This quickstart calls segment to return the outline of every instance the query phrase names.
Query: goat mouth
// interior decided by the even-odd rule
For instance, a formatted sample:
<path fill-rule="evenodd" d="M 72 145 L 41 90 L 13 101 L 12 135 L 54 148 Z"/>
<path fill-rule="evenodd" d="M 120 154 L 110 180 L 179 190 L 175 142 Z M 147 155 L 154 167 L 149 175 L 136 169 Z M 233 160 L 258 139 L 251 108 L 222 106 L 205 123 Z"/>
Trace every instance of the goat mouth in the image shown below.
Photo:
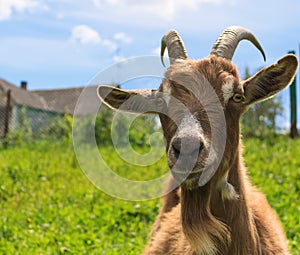
<path fill-rule="evenodd" d="M 184 173 L 180 170 L 174 169 L 170 170 L 174 173 L 182 175 L 187 175 L 188 173 L 188 176 L 187 177 L 192 174 L 198 174 L 203 172 L 204 168 L 195 168 L 197 169 L 193 169 L 192 171 L 185 173 Z"/>
<path fill-rule="evenodd" d="M 196 168 L 190 171 L 183 171 L 180 169 L 171 169 L 171 172 L 173 176 L 178 182 L 183 183 L 192 179 L 199 179 L 204 170 L 204 168 L 200 167 L 201 168 Z"/>
<path fill-rule="evenodd" d="M 175 168 L 171 168 L 171 172 L 173 176 L 183 187 L 188 189 L 192 189 L 206 185 L 211 179 L 214 175 L 217 169 L 216 164 L 216 162 L 209 162 L 211 163 L 207 165 L 203 167 L 204 166 L 197 166 L 192 169 L 193 170 L 187 171 L 182 170 L 184 169 Z"/>

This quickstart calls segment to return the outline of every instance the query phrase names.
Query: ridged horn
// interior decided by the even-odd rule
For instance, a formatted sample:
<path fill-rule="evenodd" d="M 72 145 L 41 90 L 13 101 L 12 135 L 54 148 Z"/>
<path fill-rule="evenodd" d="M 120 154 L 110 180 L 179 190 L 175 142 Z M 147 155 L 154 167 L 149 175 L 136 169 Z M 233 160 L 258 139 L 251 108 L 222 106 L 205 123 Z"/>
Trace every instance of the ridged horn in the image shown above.
<path fill-rule="evenodd" d="M 169 30 L 163 37 L 161 43 L 161 60 L 163 65 L 165 66 L 163 59 L 163 56 L 166 48 L 168 49 L 168 53 L 170 62 L 170 64 L 173 64 L 176 59 L 185 59 L 188 57 L 185 48 L 184 44 L 181 38 L 178 33 L 174 30 Z"/>
<path fill-rule="evenodd" d="M 262 47 L 251 31 L 245 28 L 238 26 L 231 26 L 224 30 L 222 34 L 219 37 L 214 44 L 210 54 L 225 58 L 226 59 L 231 60 L 234 54 L 236 48 L 240 41 L 245 39 L 249 41 L 254 44 L 254 45 L 261 53 L 264 59 L 264 61 L 266 61 L 266 57 L 264 51 Z"/>

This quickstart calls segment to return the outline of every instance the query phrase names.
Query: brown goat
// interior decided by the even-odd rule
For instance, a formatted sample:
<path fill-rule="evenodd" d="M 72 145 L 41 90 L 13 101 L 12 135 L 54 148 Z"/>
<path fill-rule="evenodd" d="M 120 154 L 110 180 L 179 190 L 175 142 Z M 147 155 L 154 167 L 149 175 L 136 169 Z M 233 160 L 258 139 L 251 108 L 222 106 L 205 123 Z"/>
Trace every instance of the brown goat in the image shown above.
<path fill-rule="evenodd" d="M 274 64 L 264 69 L 245 81 L 240 80 L 236 67 L 232 64 L 231 59 L 239 42 L 244 39 L 251 41 L 264 55 L 263 49 L 250 31 L 240 27 L 230 27 L 221 34 L 208 57 L 198 61 L 188 60 L 182 40 L 174 30 L 167 33 L 162 40 L 162 55 L 167 46 L 171 64 L 165 74 L 165 78 L 158 90 L 145 90 L 127 91 L 100 85 L 98 93 L 103 102 L 112 108 L 135 112 L 150 112 L 159 114 L 165 138 L 169 166 L 173 177 L 168 182 L 168 187 L 177 187 L 164 197 L 160 213 L 153 227 L 150 241 L 143 254 L 163 255 L 192 254 L 214 255 L 218 254 L 239 255 L 281 255 L 288 254 L 287 241 L 276 213 L 272 210 L 263 194 L 251 185 L 248 179 L 242 155 L 242 148 L 240 132 L 240 118 L 250 105 L 271 97 L 289 85 L 294 78 L 298 65 L 297 58 L 292 55 L 287 55 Z"/>

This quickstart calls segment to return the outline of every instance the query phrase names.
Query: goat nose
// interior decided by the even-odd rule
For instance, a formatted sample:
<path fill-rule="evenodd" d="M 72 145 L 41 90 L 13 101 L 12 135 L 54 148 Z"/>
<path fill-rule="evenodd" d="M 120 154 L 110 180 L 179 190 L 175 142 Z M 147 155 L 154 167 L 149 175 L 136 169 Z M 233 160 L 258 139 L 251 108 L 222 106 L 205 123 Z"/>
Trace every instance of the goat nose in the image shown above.
<path fill-rule="evenodd" d="M 198 138 L 199 137 L 189 136 L 182 137 L 176 136 L 178 137 L 174 137 L 171 145 L 175 156 L 178 160 L 179 155 L 181 154 L 184 156 L 190 155 L 197 156 L 200 154 L 204 147 L 204 143 L 203 143 L 202 139 Z"/>

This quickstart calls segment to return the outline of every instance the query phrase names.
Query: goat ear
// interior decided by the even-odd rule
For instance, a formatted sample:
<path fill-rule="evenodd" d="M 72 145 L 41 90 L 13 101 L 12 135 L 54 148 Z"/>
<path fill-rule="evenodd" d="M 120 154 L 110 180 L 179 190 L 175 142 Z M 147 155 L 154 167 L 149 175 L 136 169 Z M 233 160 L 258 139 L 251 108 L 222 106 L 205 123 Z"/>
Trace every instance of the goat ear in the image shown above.
<path fill-rule="evenodd" d="M 267 99 L 273 96 L 291 84 L 296 74 L 298 66 L 298 61 L 296 57 L 292 54 L 288 54 L 279 60 L 277 63 L 263 69 L 256 74 L 245 81 L 243 83 L 245 98 L 245 105 L 250 105 Z"/>
<path fill-rule="evenodd" d="M 156 98 L 157 90 L 124 90 L 110 86 L 100 85 L 97 90 L 98 96 L 104 104 L 111 108 L 134 113 L 155 113 L 159 112 L 158 106 L 156 103 Z"/>

